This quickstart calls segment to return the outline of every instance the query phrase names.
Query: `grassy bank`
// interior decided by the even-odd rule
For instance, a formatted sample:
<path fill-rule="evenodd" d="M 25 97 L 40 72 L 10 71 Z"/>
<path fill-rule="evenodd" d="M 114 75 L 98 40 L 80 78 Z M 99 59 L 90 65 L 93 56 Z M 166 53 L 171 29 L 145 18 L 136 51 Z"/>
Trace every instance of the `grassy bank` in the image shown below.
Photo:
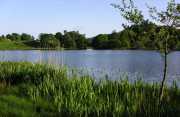
<path fill-rule="evenodd" d="M 40 42 L 38 41 L 13 41 L 5 39 L 0 39 L 0 50 L 77 50 L 79 49 L 71 48 L 59 48 L 61 47 L 53 48 L 41 48 L 40 46 Z"/>
<path fill-rule="evenodd" d="M 180 116 L 180 91 L 175 84 L 171 87 L 165 88 L 165 93 L 163 101 L 159 106 L 158 104 L 159 84 L 148 84 L 138 81 L 132 84 L 125 80 L 121 81 L 116 81 L 102 80 L 97 82 L 90 77 L 86 76 L 79 77 L 75 73 L 70 77 L 67 76 L 67 68 L 57 68 L 50 66 L 37 64 L 25 63 L 1 62 L 0 65 L 0 115 L 3 116 L 27 117 L 38 116 L 47 116 L 51 117 L 58 116 L 73 116 L 77 117 L 82 116 L 82 117 L 87 116 L 93 117 L 94 116 L 103 116 L 101 117 L 110 116 L 133 116 L 153 117 L 160 116 L 164 117 L 169 116 Z"/>
<path fill-rule="evenodd" d="M 31 47 L 24 44 L 20 42 L 16 42 L 8 40 L 0 40 L 0 50 L 22 50 L 31 49 Z"/>

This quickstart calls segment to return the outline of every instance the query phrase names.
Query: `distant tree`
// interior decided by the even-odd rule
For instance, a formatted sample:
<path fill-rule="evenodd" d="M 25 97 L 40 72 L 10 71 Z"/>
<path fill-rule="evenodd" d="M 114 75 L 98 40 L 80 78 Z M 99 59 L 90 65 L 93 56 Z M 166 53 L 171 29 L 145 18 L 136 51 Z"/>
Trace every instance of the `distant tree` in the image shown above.
<path fill-rule="evenodd" d="M 59 40 L 57 40 L 53 34 L 48 34 L 42 33 L 41 35 L 40 33 L 39 40 L 40 38 L 41 47 L 44 48 L 56 48 L 60 46 L 60 44 Z"/>
<path fill-rule="evenodd" d="M 1 37 L 2 39 L 6 39 L 6 38 L 3 34 Z"/>
<path fill-rule="evenodd" d="M 6 37 L 6 38 L 11 40 L 12 41 L 20 41 L 21 39 L 21 35 L 20 35 L 16 33 L 11 33 L 13 34 L 8 34 Z"/>
<path fill-rule="evenodd" d="M 61 32 L 57 32 L 55 35 L 55 38 L 60 41 L 61 45 L 62 48 L 64 44 L 63 35 Z"/>
<path fill-rule="evenodd" d="M 76 38 L 76 43 L 77 49 L 87 49 L 87 45 L 88 43 L 86 38 L 85 35 L 80 35 L 80 33 L 77 39 Z"/>
<path fill-rule="evenodd" d="M 108 35 L 108 44 L 107 45 L 109 49 L 122 49 L 121 46 L 122 48 L 121 43 L 121 38 L 120 33 L 119 33 L 115 31 L 112 32 L 112 33 Z"/>
<path fill-rule="evenodd" d="M 64 32 L 63 41 L 64 39 L 64 48 L 73 49 L 75 49 L 76 48 L 76 44 L 75 40 L 69 32 Z"/>
<path fill-rule="evenodd" d="M 106 34 L 102 34 L 98 35 L 95 37 L 94 38 L 92 41 L 92 46 L 96 49 L 108 49 L 108 35 Z"/>
<path fill-rule="evenodd" d="M 92 47 L 92 42 L 93 38 L 86 38 L 87 43 L 87 47 Z"/>
<path fill-rule="evenodd" d="M 123 49 L 121 48 L 121 44 L 120 40 L 116 39 L 113 39 L 109 40 L 107 45 L 108 47 L 108 49 Z"/>
<path fill-rule="evenodd" d="M 24 33 L 21 35 L 21 40 L 24 41 L 33 41 L 34 39 L 34 37 L 28 34 Z"/>
<path fill-rule="evenodd" d="M 128 30 L 124 30 L 120 32 L 120 38 L 121 44 L 121 48 L 130 49 L 133 47 L 130 45 L 132 45 L 131 42 L 131 38 L 129 38 L 129 31 Z"/>
<path fill-rule="evenodd" d="M 64 31 L 64 35 L 62 41 L 63 39 L 64 46 L 65 48 L 76 49 L 86 49 L 87 47 L 87 43 L 88 45 L 86 37 L 84 36 L 86 35 L 81 34 L 77 31 L 69 31 L 71 32 Z"/>
<path fill-rule="evenodd" d="M 6 39 L 6 38 L 3 34 L 1 37 L 0 35 L 0 40 L 2 40 Z"/>
<path fill-rule="evenodd" d="M 6 38 L 11 40 L 11 38 L 12 38 L 10 34 L 8 34 L 7 33 Z"/>
<path fill-rule="evenodd" d="M 111 40 L 120 40 L 120 33 L 119 33 L 115 31 L 112 32 L 112 33 L 108 35 L 108 39 Z"/>
<path fill-rule="evenodd" d="M 144 15 L 143 17 L 142 11 L 139 10 L 135 5 L 133 1 L 134 0 L 121 0 L 121 4 L 110 4 L 114 7 L 120 10 L 121 16 L 123 16 L 123 18 L 124 18 L 128 21 L 130 25 L 135 25 L 133 26 L 140 25 L 145 21 L 144 19 Z M 128 41 L 123 40 L 127 45 L 134 49 L 138 49 L 139 47 L 138 36 L 135 34 L 139 34 L 134 32 L 135 31 L 139 31 L 138 28 L 137 28 L 133 30 L 129 30 L 129 26 L 127 24 L 123 24 L 123 28 L 124 27 L 126 31 L 124 36 L 128 37 L 130 40 L 130 44 L 126 42 Z"/>

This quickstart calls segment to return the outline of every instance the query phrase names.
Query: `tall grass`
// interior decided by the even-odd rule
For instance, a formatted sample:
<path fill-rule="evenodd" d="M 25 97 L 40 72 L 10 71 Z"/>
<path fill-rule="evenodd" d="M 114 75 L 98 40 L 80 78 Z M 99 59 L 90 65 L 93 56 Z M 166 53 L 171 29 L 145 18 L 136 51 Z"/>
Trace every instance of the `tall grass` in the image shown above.
<path fill-rule="evenodd" d="M 41 114 L 45 116 L 85 116 L 100 116 L 104 117 L 115 116 L 134 116 L 153 117 L 160 116 L 164 117 L 169 116 L 180 116 L 180 91 L 175 83 L 172 87 L 165 87 L 165 92 L 163 100 L 163 103 L 159 104 L 158 99 L 159 92 L 160 86 L 156 83 L 152 84 L 148 84 L 141 81 L 137 81 L 133 83 L 129 83 L 128 80 L 119 80 L 113 81 L 105 79 L 98 82 L 94 79 L 87 75 L 82 76 L 74 75 L 68 76 L 67 68 L 57 68 L 52 66 L 36 64 L 26 63 L 2 62 L 0 65 L 0 79 L 1 83 L 4 83 L 11 87 L 19 87 L 16 95 L 28 99 L 33 102 L 36 112 Z"/>

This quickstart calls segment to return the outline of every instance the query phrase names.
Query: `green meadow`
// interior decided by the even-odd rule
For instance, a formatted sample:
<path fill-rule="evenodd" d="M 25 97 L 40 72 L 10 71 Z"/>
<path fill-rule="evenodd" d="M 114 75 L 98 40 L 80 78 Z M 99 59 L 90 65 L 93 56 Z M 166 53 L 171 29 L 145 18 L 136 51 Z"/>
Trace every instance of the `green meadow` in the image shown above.
<path fill-rule="evenodd" d="M 13 41 L 9 40 L 0 40 L 0 50 L 22 50 L 31 49 L 32 47 L 26 45 L 20 42 Z"/>

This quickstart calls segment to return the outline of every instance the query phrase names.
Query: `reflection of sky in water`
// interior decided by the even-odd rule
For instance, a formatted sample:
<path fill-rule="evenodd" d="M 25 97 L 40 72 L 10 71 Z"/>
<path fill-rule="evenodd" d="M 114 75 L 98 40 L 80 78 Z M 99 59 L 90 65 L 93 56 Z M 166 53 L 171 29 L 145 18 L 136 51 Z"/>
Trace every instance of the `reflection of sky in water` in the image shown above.
<path fill-rule="evenodd" d="M 30 51 L 0 51 L 0 60 L 3 61 L 25 61 L 38 62 L 40 55 L 39 56 L 40 52 L 41 51 L 37 52 L 39 51 L 34 52 Z"/>
<path fill-rule="evenodd" d="M 154 51 L 113 51 L 109 50 L 105 51 L 85 51 L 87 50 L 79 51 L 44 51 L 35 50 L 31 51 L 0 51 L 0 60 L 3 61 L 26 61 L 42 63 L 58 65 L 65 65 L 72 68 L 76 68 L 83 69 L 88 72 L 92 75 L 100 78 L 106 75 L 110 76 L 113 79 L 117 79 L 124 73 L 125 73 L 132 78 L 136 77 L 137 75 L 142 77 L 147 81 L 160 81 L 161 79 L 160 80 L 162 74 L 163 66 L 163 59 L 160 54 Z M 174 80 L 176 76 L 180 76 L 180 52 L 174 52 L 169 55 L 168 60 L 169 68 L 168 66 L 169 77 L 172 77 L 168 80 Z"/>

